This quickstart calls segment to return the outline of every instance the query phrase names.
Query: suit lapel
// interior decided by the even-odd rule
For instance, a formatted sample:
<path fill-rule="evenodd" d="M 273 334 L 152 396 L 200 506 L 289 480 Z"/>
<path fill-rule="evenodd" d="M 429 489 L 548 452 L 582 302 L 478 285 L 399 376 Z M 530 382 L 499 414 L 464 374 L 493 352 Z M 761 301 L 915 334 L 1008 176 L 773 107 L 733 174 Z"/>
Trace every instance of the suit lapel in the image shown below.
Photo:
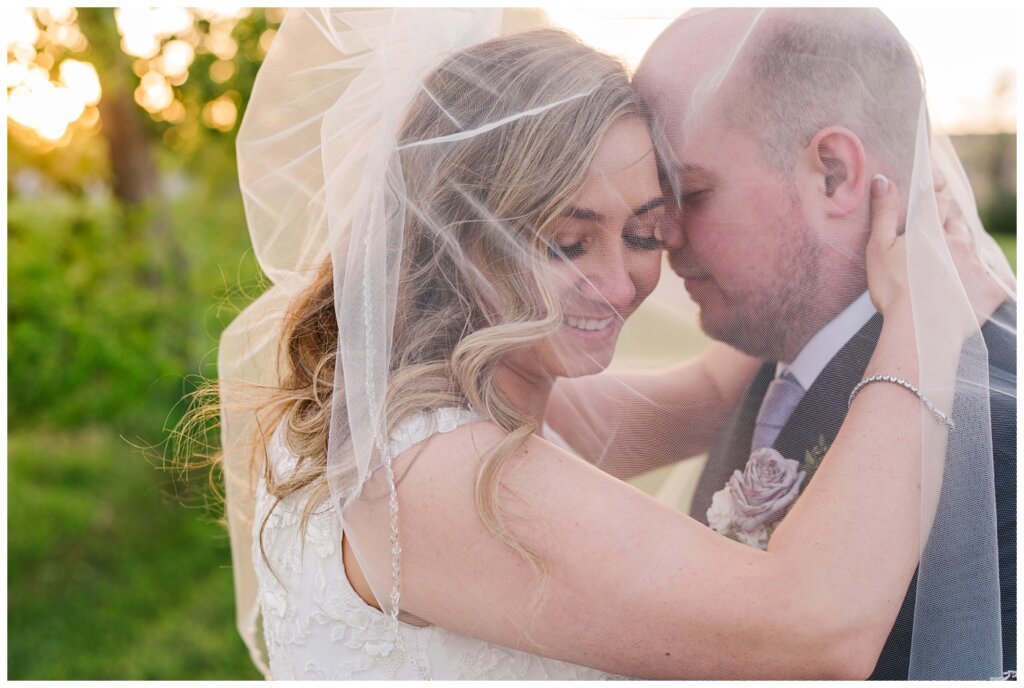
<path fill-rule="evenodd" d="M 773 446 L 782 456 L 802 462 L 806 451 L 819 445 L 822 438 L 826 447 L 831 445 L 846 415 L 849 394 L 861 379 L 876 346 L 883 318 L 877 313 L 846 344 L 826 366 L 800 401 Z M 690 515 L 704 524 L 713 494 L 724 487 L 735 470 L 742 470 L 750 456 L 752 438 L 758 412 L 768 386 L 774 377 L 776 364 L 772 362 L 762 366 L 752 381 L 743 398 L 717 439 L 695 490 Z"/>
<path fill-rule="evenodd" d="M 742 470 L 749 458 L 753 432 L 761 402 L 774 375 L 776 363 L 765 363 L 755 376 L 742 399 L 716 440 L 694 493 L 690 511 L 692 517 L 703 523 L 707 523 L 707 511 L 714 493 L 722 489 L 735 470 Z"/>
<path fill-rule="evenodd" d="M 825 367 L 804 395 L 777 438 L 773 446 L 783 457 L 803 462 L 806 451 L 816 447 L 823 440 L 826 447 L 833 442 L 847 413 L 849 396 L 856 384 L 861 380 L 875 348 L 881 328 L 882 318 L 877 313 L 840 351 Z"/>

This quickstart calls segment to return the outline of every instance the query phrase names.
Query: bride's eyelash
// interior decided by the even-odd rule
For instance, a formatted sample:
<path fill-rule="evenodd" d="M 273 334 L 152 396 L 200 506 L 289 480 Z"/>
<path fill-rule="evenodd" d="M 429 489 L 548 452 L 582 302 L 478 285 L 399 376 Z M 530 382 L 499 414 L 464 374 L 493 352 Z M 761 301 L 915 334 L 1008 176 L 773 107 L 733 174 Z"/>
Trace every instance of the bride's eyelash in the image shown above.
<path fill-rule="evenodd" d="M 582 242 L 579 241 L 571 245 L 549 244 L 548 249 L 548 256 L 553 259 L 562 258 L 566 258 L 571 260 L 580 257 L 586 252 Z"/>
<path fill-rule="evenodd" d="M 582 242 L 577 242 L 570 245 L 551 244 L 548 248 L 548 256 L 553 259 L 562 258 L 571 259 L 579 258 L 585 254 L 586 250 Z M 632 234 L 627 234 L 622 238 L 629 246 L 635 249 L 647 251 L 652 250 L 661 250 L 663 247 L 663 242 L 655 236 L 645 237 Z"/>
<path fill-rule="evenodd" d="M 663 246 L 663 242 L 655 236 L 645 237 L 633 235 L 625 235 L 624 240 L 632 247 L 641 250 L 660 250 Z"/>

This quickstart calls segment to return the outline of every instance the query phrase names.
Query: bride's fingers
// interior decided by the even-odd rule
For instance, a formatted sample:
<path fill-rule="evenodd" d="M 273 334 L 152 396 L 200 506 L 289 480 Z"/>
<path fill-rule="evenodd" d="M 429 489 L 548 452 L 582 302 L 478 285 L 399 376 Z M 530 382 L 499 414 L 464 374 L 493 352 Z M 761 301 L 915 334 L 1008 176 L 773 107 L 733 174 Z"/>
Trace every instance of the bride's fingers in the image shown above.
<path fill-rule="evenodd" d="M 976 238 L 966 220 L 963 216 L 947 219 L 943 226 L 945 239 L 960 282 L 974 311 L 979 325 L 983 325 L 988 318 L 1007 297 L 1008 291 L 990 267 L 979 253 Z"/>
<path fill-rule="evenodd" d="M 878 174 L 872 180 L 870 191 L 870 208 L 871 230 L 866 251 L 868 284 L 871 299 L 880 312 L 886 314 L 889 308 L 900 303 L 905 303 L 908 293 L 906 241 L 901 239 L 901 222 L 902 212 L 899 193 L 893 183 L 883 175 Z"/>
<path fill-rule="evenodd" d="M 936 194 L 935 198 L 938 215 L 941 224 L 945 225 L 950 216 L 950 207 L 952 203 L 950 198 L 943 194 Z"/>
<path fill-rule="evenodd" d="M 957 239 L 966 241 L 973 244 L 973 236 L 968 225 L 963 217 L 948 217 L 942 226 L 948 239 Z"/>
<path fill-rule="evenodd" d="M 960 211 L 959 205 L 953 201 L 943 221 L 944 234 L 952 250 L 958 250 L 962 253 L 969 253 L 977 259 L 977 247 L 975 238 L 966 219 Z"/>
<path fill-rule="evenodd" d="M 883 175 L 878 174 L 872 179 L 871 188 L 871 231 L 870 242 L 880 247 L 889 247 L 893 245 L 901 233 L 899 229 L 899 197 L 892 182 Z"/>
<path fill-rule="evenodd" d="M 946 194 L 942 194 L 939 198 L 941 199 L 945 207 L 945 213 L 939 216 L 948 219 L 958 220 L 964 217 L 960 206 L 956 199 Z"/>
<path fill-rule="evenodd" d="M 960 220 L 964 218 L 964 212 L 954 198 L 950 197 L 947 193 L 940 193 L 935 198 L 935 203 L 939 212 L 939 219 L 944 226 L 949 220 Z"/>
<path fill-rule="evenodd" d="M 945 189 L 947 185 L 945 174 L 937 167 L 932 167 L 933 179 L 933 185 L 936 195 L 941 194 Z"/>

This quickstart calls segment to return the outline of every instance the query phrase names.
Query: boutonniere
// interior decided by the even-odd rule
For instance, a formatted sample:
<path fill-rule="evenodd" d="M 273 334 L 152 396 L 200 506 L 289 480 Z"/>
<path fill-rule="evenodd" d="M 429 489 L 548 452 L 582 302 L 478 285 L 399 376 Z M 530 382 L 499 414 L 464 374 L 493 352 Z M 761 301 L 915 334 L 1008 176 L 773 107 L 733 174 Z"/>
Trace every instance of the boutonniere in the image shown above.
<path fill-rule="evenodd" d="M 716 532 L 748 545 L 766 550 L 770 536 L 797 497 L 806 476 L 806 471 L 801 470 L 799 461 L 784 458 L 775 449 L 763 448 L 752 453 L 743 471 L 735 471 L 726 486 L 715 494 L 707 514 L 709 524 Z"/>
<path fill-rule="evenodd" d="M 803 468 L 807 475 L 807 481 L 808 483 L 816 471 L 820 466 L 821 462 L 829 448 L 824 435 L 820 434 L 817 445 L 811 449 L 805 450 Z"/>

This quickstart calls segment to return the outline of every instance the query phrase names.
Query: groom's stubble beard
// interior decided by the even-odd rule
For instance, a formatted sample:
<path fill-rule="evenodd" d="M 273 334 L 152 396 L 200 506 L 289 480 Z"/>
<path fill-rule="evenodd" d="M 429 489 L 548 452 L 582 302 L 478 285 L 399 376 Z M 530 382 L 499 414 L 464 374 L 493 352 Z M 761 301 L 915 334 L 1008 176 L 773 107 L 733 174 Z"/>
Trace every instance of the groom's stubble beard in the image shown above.
<path fill-rule="evenodd" d="M 825 323 L 823 313 L 829 309 L 821 307 L 822 266 L 823 248 L 816 235 L 809 226 L 803 225 L 789 249 L 782 252 L 772 273 L 780 278 L 774 283 L 727 293 L 727 311 L 722 319 L 714 320 L 701 313 L 701 324 L 706 334 L 715 339 L 726 343 L 756 358 L 787 363 L 792 361 L 804 346 Z"/>

